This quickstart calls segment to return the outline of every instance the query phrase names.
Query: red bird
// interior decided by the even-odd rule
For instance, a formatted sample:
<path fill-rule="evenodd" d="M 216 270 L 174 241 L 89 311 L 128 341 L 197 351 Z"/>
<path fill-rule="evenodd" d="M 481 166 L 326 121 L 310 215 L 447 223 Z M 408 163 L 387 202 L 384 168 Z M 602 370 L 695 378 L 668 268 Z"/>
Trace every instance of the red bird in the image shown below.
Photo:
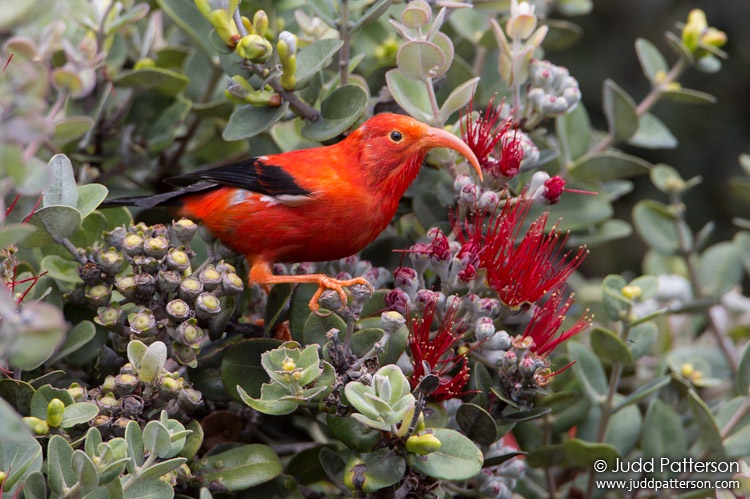
<path fill-rule="evenodd" d="M 272 275 L 272 264 L 279 262 L 324 261 L 347 257 L 362 250 L 384 230 L 395 214 L 401 197 L 418 174 L 426 154 L 431 148 L 442 147 L 453 149 L 465 156 L 481 178 L 482 173 L 475 154 L 463 141 L 447 131 L 426 125 L 406 116 L 380 113 L 370 119 L 338 144 L 252 158 L 235 164 L 186 174 L 168 179 L 174 185 L 183 187 L 177 191 L 146 197 L 115 199 L 108 206 L 130 204 L 145 207 L 177 204 L 176 214 L 201 222 L 211 234 L 236 251 L 245 255 L 250 266 L 249 281 L 267 286 L 278 283 L 317 283 L 319 287 L 308 305 L 315 313 L 319 308 L 317 301 L 324 289 L 336 290 L 346 304 L 346 296 L 342 288 L 357 284 L 370 285 L 363 277 L 342 281 L 323 274 L 297 275 Z"/>

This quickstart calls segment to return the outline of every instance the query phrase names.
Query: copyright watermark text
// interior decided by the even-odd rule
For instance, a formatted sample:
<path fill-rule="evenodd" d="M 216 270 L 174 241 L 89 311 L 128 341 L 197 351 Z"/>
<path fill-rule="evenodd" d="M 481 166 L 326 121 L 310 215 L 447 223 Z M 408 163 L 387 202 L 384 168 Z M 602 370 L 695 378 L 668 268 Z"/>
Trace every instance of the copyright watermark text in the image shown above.
<path fill-rule="evenodd" d="M 651 477 L 646 477 L 638 479 L 612 480 L 596 480 L 596 487 L 600 489 L 617 489 L 631 491 L 643 490 L 688 489 L 738 489 L 741 483 L 737 480 L 691 480 L 682 478 L 695 473 L 711 473 L 734 474 L 740 473 L 740 464 L 736 462 L 714 461 L 697 461 L 691 458 L 676 460 L 668 458 L 655 458 L 645 459 L 641 458 L 630 461 L 618 460 L 611 464 L 604 460 L 596 460 L 593 466 L 594 471 L 598 472 L 648 474 L 652 473 L 663 476 L 680 473 L 681 478 L 660 479 Z"/>

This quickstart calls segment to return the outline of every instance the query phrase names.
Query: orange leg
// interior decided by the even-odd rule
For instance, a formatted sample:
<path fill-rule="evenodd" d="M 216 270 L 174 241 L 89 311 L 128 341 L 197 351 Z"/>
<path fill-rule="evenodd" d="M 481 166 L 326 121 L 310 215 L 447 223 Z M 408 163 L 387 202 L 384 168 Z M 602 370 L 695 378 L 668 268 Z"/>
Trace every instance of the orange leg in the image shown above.
<path fill-rule="evenodd" d="M 318 301 L 321 295 L 325 290 L 330 289 L 336 291 L 339 295 L 343 308 L 347 302 L 347 297 L 343 288 L 358 284 L 366 285 L 374 292 L 373 286 L 365 279 L 361 277 L 345 280 L 336 279 L 323 274 L 291 275 L 273 275 L 270 264 L 262 261 L 252 262 L 249 277 L 250 283 L 255 283 L 260 284 L 266 287 L 273 284 L 286 283 L 314 283 L 318 284 L 318 288 L 312 297 L 309 303 L 310 310 L 318 316 L 320 307 Z"/>

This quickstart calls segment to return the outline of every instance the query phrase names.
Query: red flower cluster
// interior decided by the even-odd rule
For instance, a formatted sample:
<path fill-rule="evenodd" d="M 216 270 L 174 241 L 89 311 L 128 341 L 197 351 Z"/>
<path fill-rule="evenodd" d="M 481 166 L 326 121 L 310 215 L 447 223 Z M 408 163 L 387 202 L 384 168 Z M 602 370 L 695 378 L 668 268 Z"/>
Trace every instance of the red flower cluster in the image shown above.
<path fill-rule="evenodd" d="M 550 353 L 561 343 L 590 326 L 591 320 L 585 314 L 580 318 L 567 330 L 557 335 L 557 332 L 574 301 L 570 295 L 564 302 L 565 287 L 564 283 L 553 291 L 541 306 L 537 307 L 523 334 L 523 338 L 530 338 L 534 341 L 531 350 L 538 355 L 544 357 Z"/>
<path fill-rule="evenodd" d="M 511 178 L 518 174 L 524 153 L 521 143 L 514 132 L 519 125 L 510 117 L 500 120 L 500 106 L 493 106 L 494 97 L 489 102 L 483 115 L 476 119 L 473 115 L 473 101 L 469 105 L 468 112 L 461 121 L 461 130 L 463 139 L 475 154 L 478 159 L 483 171 L 495 177 Z"/>
<path fill-rule="evenodd" d="M 434 400 L 444 400 L 464 396 L 464 389 L 469 379 L 469 366 L 465 355 L 457 355 L 453 348 L 466 330 L 466 326 L 461 324 L 454 328 L 454 321 L 458 308 L 458 303 L 448 308 L 437 332 L 432 336 L 431 330 L 436 310 L 436 303 L 432 302 L 426 306 L 422 318 L 413 320 L 410 325 L 409 343 L 414 367 L 414 371 L 409 383 L 415 388 L 426 373 L 424 362 L 428 365 L 431 373 L 439 377 L 439 387 L 428 396 Z M 451 375 L 457 369 L 456 373 Z"/>

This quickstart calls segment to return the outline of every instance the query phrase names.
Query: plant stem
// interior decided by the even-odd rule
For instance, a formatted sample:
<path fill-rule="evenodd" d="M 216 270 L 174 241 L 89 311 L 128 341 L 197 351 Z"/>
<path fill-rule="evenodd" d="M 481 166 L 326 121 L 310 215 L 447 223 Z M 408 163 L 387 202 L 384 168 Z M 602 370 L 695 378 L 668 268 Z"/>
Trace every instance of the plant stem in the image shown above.
<path fill-rule="evenodd" d="M 348 0 L 341 0 L 342 11 L 339 23 L 339 35 L 343 44 L 339 52 L 339 60 L 341 85 L 346 85 L 348 82 L 349 73 L 348 69 L 350 56 L 350 52 L 351 34 L 349 30 L 349 4 Z"/>
<path fill-rule="evenodd" d="M 690 242 L 687 233 L 685 229 L 684 206 L 675 193 L 672 200 L 671 207 L 676 208 L 675 225 L 680 251 L 684 255 L 688 270 L 688 276 L 690 281 L 694 296 L 698 300 L 703 300 L 707 298 L 702 288 L 698 272 L 695 249 Z M 726 359 L 733 378 L 737 376 L 737 362 L 734 356 L 726 344 L 719 325 L 709 309 L 706 313 L 706 317 L 709 323 L 709 330 L 714 337 L 718 347 Z"/>
<path fill-rule="evenodd" d="M 681 57 L 677 61 L 663 79 L 657 84 L 653 86 L 651 90 L 641 102 L 636 107 L 636 112 L 638 119 L 645 114 L 657 103 L 665 89 L 677 80 L 687 68 L 687 60 Z M 602 152 L 614 144 L 614 135 L 611 131 L 589 150 L 589 153 Z"/>
<path fill-rule="evenodd" d="M 313 122 L 320 120 L 320 113 L 307 103 L 298 97 L 292 92 L 285 90 L 276 77 L 267 80 L 266 83 L 289 104 L 290 108 L 298 115 L 307 120 Z M 249 63 L 247 66 L 253 73 L 263 78 L 265 68 L 261 65 Z"/>
<path fill-rule="evenodd" d="M 443 125 L 442 121 L 440 118 L 440 110 L 438 105 L 433 83 L 432 78 L 427 78 L 424 82 L 427 90 L 428 96 L 432 110 L 433 116 L 431 125 L 438 127 L 442 127 Z"/>

